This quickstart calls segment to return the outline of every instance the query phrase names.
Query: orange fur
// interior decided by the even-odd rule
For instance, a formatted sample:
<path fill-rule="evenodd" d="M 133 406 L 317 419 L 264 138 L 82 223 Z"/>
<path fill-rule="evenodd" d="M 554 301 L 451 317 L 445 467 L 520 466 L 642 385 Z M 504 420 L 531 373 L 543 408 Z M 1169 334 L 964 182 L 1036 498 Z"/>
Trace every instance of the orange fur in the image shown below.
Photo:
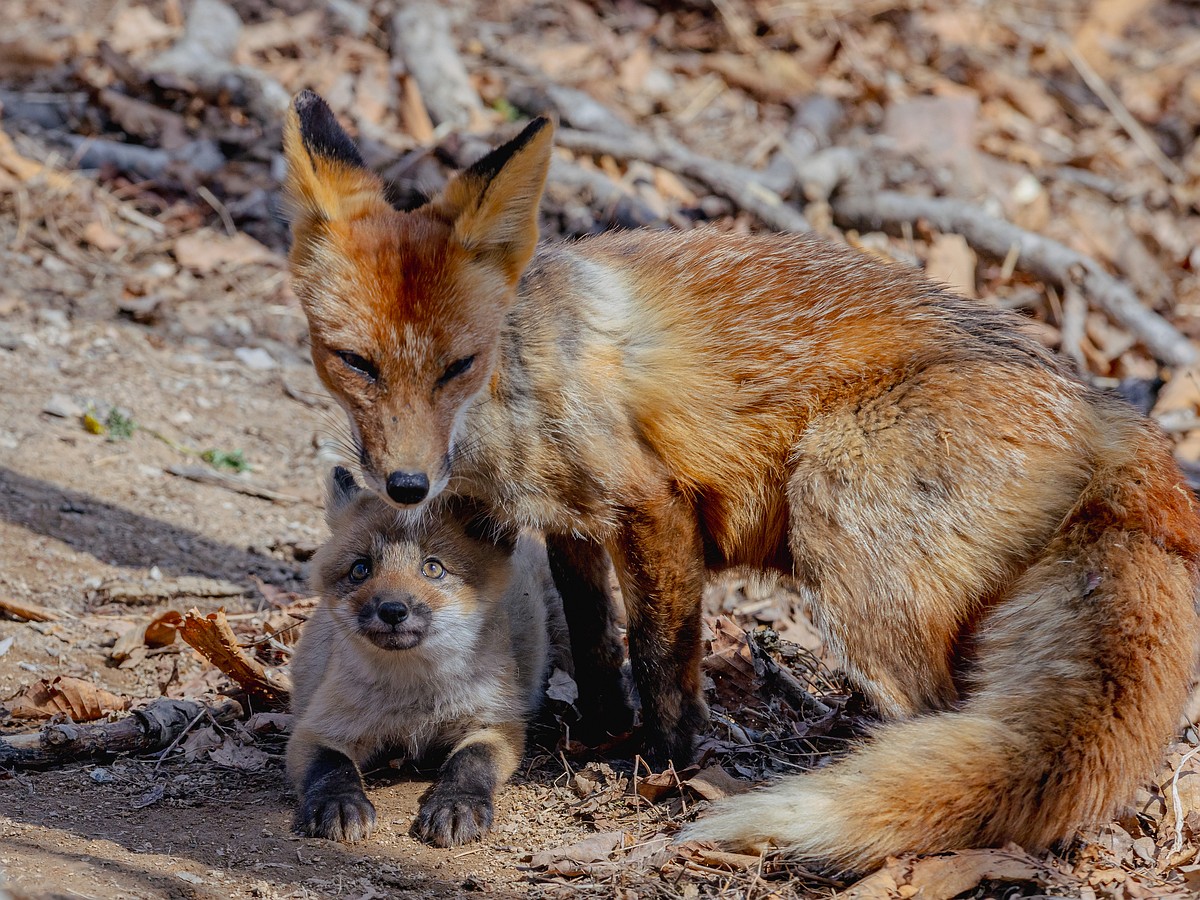
<path fill-rule="evenodd" d="M 698 679 L 700 586 L 706 570 L 742 565 L 780 570 L 809 600 L 832 649 L 890 722 L 861 750 L 834 766 L 723 804 L 695 832 L 741 845 L 770 839 L 799 853 L 861 869 L 892 853 L 1018 840 L 1039 847 L 1112 810 L 1147 772 L 1176 723 L 1194 654 L 1200 519 L 1164 442 L 1143 419 L 1074 380 L 1010 315 L 955 297 L 913 273 L 806 236 L 631 232 L 533 251 L 537 200 L 550 158 L 549 127 L 537 124 L 453 181 L 443 196 L 408 214 L 381 208 L 339 226 L 297 231 L 292 270 L 310 322 L 317 371 L 351 415 L 368 484 L 383 493 L 395 471 L 427 473 L 431 487 L 484 499 L 498 516 L 547 531 L 552 567 L 567 606 L 584 708 L 610 732 L 626 726 L 614 679 L 616 651 L 599 576 L 606 549 L 616 567 L 628 612 L 630 646 L 651 756 L 683 760 L 705 715 Z M 314 187 L 298 177 L 288 183 L 302 209 L 338 181 Z M 368 357 L 376 375 L 367 381 L 342 363 L 346 352 Z M 305 159 L 290 137 L 289 164 L 304 170 Z"/>

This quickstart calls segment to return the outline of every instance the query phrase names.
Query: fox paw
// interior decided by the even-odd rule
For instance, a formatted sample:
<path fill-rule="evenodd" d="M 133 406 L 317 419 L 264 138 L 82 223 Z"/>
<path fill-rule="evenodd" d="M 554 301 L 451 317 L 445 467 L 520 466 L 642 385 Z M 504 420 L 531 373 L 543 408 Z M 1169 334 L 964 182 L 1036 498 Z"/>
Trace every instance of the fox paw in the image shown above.
<path fill-rule="evenodd" d="M 305 797 L 296 815 L 295 827 L 298 832 L 311 836 L 352 843 L 364 840 L 373 832 L 376 820 L 375 808 L 361 789 Z"/>
<path fill-rule="evenodd" d="M 491 828 L 494 810 L 492 795 L 456 790 L 440 790 L 435 788 L 424 801 L 412 826 L 412 836 L 438 847 L 452 847 L 480 840 Z"/>

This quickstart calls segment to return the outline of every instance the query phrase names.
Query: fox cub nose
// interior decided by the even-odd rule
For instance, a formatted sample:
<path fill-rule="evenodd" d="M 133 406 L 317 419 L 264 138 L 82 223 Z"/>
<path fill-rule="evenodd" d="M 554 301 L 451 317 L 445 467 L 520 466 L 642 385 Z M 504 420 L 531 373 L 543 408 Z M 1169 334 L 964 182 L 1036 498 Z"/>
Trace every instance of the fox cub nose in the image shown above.
<path fill-rule="evenodd" d="M 389 474 L 386 484 L 387 495 L 396 503 L 409 505 L 418 503 L 425 498 L 429 490 L 429 481 L 427 475 L 423 473 L 408 473 L 396 471 Z"/>
<path fill-rule="evenodd" d="M 408 618 L 409 614 L 409 608 L 405 603 L 398 601 L 387 601 L 379 605 L 377 611 L 377 615 L 381 621 L 388 625 L 396 625 Z"/>

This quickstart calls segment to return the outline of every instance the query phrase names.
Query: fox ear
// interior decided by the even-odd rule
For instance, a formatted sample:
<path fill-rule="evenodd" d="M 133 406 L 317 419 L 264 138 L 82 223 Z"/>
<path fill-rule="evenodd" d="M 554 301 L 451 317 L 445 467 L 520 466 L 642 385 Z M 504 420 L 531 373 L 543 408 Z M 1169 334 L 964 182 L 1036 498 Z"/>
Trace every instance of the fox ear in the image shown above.
<path fill-rule="evenodd" d="M 494 258 L 514 283 L 531 259 L 538 237 L 538 209 L 549 167 L 554 127 L 549 119 L 541 117 L 532 121 L 517 137 L 491 152 L 455 177 L 435 204 L 453 222 L 454 236 L 466 249 Z"/>
<path fill-rule="evenodd" d="M 326 489 L 325 516 L 328 524 L 332 525 L 334 520 L 363 489 L 357 482 L 349 470 L 341 466 L 337 466 L 332 469 Z"/>
<path fill-rule="evenodd" d="M 388 207 L 381 180 L 367 168 L 354 142 L 338 123 L 331 109 L 316 93 L 306 90 L 296 95 L 287 114 L 284 131 L 284 151 L 287 164 L 286 194 L 293 209 L 293 223 L 298 233 L 324 222 L 349 221 Z"/>

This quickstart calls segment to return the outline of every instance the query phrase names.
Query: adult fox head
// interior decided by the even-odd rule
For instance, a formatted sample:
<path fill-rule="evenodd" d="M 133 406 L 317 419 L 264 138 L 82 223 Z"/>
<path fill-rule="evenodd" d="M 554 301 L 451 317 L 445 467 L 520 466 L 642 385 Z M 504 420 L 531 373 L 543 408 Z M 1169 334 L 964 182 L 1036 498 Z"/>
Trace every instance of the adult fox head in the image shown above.
<path fill-rule="evenodd" d="M 358 150 L 321 98 L 307 90 L 296 97 L 285 121 L 284 146 L 288 169 L 286 190 L 292 209 L 293 243 L 290 258 L 295 287 L 309 321 L 314 364 L 321 379 L 349 414 L 363 473 L 371 487 L 402 507 L 417 507 L 440 492 L 449 480 L 451 458 L 466 409 L 489 385 L 498 363 L 501 328 L 521 275 L 532 256 L 538 238 L 537 211 L 550 161 L 553 127 L 547 119 L 536 119 L 513 139 L 456 176 L 441 194 L 412 212 L 395 211 L 386 200 L 382 181 L 365 166 Z"/>

